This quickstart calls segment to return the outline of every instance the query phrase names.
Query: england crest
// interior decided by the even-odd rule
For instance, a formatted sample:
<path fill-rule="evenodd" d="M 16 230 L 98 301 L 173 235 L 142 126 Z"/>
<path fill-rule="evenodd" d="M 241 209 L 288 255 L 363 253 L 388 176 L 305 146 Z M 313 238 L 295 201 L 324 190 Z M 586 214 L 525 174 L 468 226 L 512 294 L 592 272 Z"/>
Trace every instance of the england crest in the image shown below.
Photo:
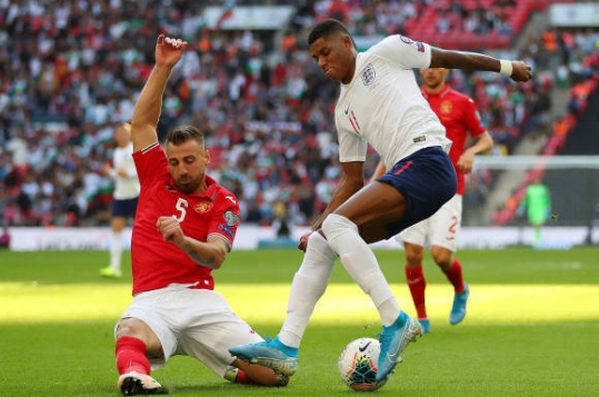
<path fill-rule="evenodd" d="M 365 86 L 368 86 L 372 84 L 376 78 L 376 72 L 372 64 L 370 62 L 363 70 L 361 73 L 361 78 Z"/>

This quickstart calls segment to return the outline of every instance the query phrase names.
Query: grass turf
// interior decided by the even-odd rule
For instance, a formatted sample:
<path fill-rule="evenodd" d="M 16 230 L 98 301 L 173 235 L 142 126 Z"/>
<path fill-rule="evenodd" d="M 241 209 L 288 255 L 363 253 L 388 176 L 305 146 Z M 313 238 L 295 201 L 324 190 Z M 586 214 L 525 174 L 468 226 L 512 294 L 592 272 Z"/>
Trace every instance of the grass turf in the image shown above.
<path fill-rule="evenodd" d="M 427 300 L 433 332 L 407 349 L 396 373 L 377 394 L 401 396 L 596 396 L 599 389 L 599 277 L 598 249 L 581 248 L 567 251 L 531 251 L 523 249 L 496 251 L 465 251 L 458 254 L 473 293 L 467 319 L 457 328 L 446 323 L 453 294 L 444 277 L 427 258 L 425 266 L 428 285 Z M 97 272 L 109 255 L 105 252 L 64 252 L 18 253 L 0 251 L 0 396 L 117 396 L 112 330 L 114 323 L 130 302 L 130 276 L 117 281 L 100 279 Z M 317 307 L 300 352 L 300 369 L 286 389 L 267 389 L 234 385 L 220 379 L 200 363 L 188 357 L 175 357 L 164 369 L 153 373 L 158 380 L 180 396 L 214 395 L 233 396 L 277 395 L 294 396 L 355 393 L 341 383 L 336 368 L 336 360 L 344 345 L 355 338 L 375 335 L 380 329 L 377 316 L 368 299 L 353 283 L 341 266 L 336 266 L 331 286 Z M 234 251 L 224 267 L 215 274 L 218 289 L 226 296 L 234 310 L 263 334 L 276 335 L 283 318 L 291 279 L 301 260 L 301 253 L 292 250 Z M 413 308 L 404 280 L 402 252 L 381 251 L 376 254 L 400 303 L 410 314 Z"/>

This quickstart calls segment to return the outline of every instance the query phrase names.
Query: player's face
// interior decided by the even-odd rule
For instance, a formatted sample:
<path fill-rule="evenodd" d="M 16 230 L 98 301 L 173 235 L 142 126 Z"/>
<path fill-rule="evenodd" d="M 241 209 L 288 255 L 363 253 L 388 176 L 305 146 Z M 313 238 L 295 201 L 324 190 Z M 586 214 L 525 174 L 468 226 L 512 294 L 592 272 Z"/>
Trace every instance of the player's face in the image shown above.
<path fill-rule="evenodd" d="M 123 126 L 119 126 L 115 131 L 115 140 L 117 144 L 118 147 L 124 147 L 128 145 L 130 143 L 131 139 L 131 132 L 129 128 Z"/>
<path fill-rule="evenodd" d="M 424 79 L 424 83 L 427 88 L 431 89 L 435 89 L 445 83 L 445 79 L 450 70 L 442 68 L 429 68 L 427 69 L 421 69 L 420 72 Z"/>
<path fill-rule="evenodd" d="M 191 139 L 177 146 L 171 143 L 167 144 L 167 155 L 170 175 L 178 189 L 185 194 L 191 194 L 199 192 L 199 189 L 205 185 L 205 171 L 210 159 L 209 152 L 204 149 L 195 139 Z"/>
<path fill-rule="evenodd" d="M 340 34 L 333 34 L 328 37 L 322 37 L 313 42 L 310 47 L 311 55 L 325 75 L 333 80 L 342 82 L 346 84 L 351 82 L 355 68 L 353 52 L 353 43 L 348 35 Z"/>

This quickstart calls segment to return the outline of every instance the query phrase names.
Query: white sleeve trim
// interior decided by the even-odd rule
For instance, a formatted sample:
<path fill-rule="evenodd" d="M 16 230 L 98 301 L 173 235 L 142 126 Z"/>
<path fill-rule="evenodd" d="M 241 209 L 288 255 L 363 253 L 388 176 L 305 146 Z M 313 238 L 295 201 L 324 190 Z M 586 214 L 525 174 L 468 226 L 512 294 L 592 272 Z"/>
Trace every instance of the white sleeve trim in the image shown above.
<path fill-rule="evenodd" d="M 229 251 L 230 252 L 232 248 L 232 245 L 228 238 L 221 234 L 214 232 L 216 233 L 212 233 L 207 236 L 207 239 L 214 236 L 223 239 L 227 244 Z"/>
<path fill-rule="evenodd" d="M 145 148 L 141 150 L 142 154 L 146 154 L 149 151 L 153 149 L 158 146 L 159 146 L 159 142 L 157 141 L 155 141 L 155 142 L 149 145 Z"/>
<path fill-rule="evenodd" d="M 365 158 L 364 158 L 360 156 L 352 156 L 350 157 L 345 157 L 339 160 L 341 163 L 358 162 L 365 162 Z"/>

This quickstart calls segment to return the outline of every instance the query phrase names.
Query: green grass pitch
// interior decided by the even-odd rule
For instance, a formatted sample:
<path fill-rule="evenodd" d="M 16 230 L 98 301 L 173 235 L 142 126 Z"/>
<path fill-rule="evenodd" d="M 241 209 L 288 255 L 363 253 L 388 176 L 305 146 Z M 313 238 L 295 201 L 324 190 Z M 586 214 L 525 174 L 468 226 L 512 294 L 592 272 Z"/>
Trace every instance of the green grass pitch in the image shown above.
<path fill-rule="evenodd" d="M 424 268 L 428 283 L 427 301 L 433 332 L 408 347 L 394 375 L 376 395 L 403 396 L 599 396 L 599 248 L 579 248 L 567 251 L 535 251 L 519 249 L 459 252 L 466 280 L 472 289 L 467 319 L 457 327 L 447 324 L 453 293 L 443 275 L 427 256 Z M 108 252 L 52 252 L 18 253 L 0 251 L 0 396 L 117 396 L 113 332 L 115 322 L 130 302 L 131 277 L 115 281 L 98 278 L 98 269 L 106 264 Z M 188 357 L 174 357 L 164 369 L 152 374 L 176 396 L 323 396 L 349 396 L 355 393 L 343 384 L 337 373 L 337 359 L 344 345 L 357 337 L 374 336 L 380 329 L 378 315 L 370 302 L 337 262 L 330 286 L 318 305 L 300 350 L 300 368 L 287 388 L 269 389 L 229 384 L 215 375 L 202 364 Z M 215 272 L 217 289 L 224 294 L 235 311 L 263 335 L 276 336 L 283 319 L 291 279 L 301 260 L 301 252 L 293 250 L 234 251 L 221 270 Z M 402 251 L 378 251 L 377 256 L 400 304 L 409 314 L 415 313 L 405 282 Z M 129 273 L 130 260 L 125 260 L 125 273 Z"/>

